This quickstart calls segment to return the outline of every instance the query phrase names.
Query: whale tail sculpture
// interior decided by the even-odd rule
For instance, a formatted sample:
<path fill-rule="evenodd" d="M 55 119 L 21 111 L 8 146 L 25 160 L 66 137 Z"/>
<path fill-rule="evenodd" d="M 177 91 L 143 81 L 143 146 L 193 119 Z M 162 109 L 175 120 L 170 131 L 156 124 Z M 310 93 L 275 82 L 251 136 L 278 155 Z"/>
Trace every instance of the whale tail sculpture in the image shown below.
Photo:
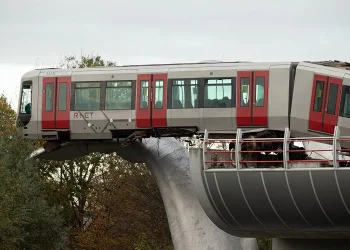
<path fill-rule="evenodd" d="M 241 238 L 230 235 L 220 229 L 211 221 L 202 208 L 196 196 L 190 173 L 189 159 L 187 150 L 182 143 L 173 138 L 163 138 L 159 140 L 152 138 L 150 139 L 145 139 L 144 144 L 136 143 L 127 148 L 123 148 L 116 151 L 123 158 L 131 162 L 144 162 L 148 167 L 155 178 L 161 193 L 165 207 L 172 237 L 175 249 L 188 250 L 258 250 L 256 239 L 248 238 Z"/>

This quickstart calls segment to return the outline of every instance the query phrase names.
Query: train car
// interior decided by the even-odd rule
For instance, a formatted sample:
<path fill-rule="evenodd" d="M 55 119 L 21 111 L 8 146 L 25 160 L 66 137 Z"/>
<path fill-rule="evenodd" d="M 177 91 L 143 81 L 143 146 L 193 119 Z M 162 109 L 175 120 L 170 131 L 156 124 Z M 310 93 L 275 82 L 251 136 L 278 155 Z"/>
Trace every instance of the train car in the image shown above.
<path fill-rule="evenodd" d="M 18 120 L 22 122 L 24 137 L 52 141 L 89 140 L 108 140 L 116 138 L 128 138 L 157 136 L 162 137 L 166 136 L 181 137 L 204 133 L 205 129 L 209 130 L 211 135 L 225 137 L 229 135 L 234 136 L 237 128 L 241 128 L 245 136 L 266 136 L 266 132 L 272 133 L 271 137 L 283 137 L 284 129 L 289 126 L 292 137 L 303 136 L 322 136 L 326 134 L 333 134 L 335 125 L 339 125 L 342 135 L 350 133 L 350 126 L 346 123 L 350 117 L 350 78 L 348 68 L 350 64 L 333 61 L 326 62 L 287 62 L 265 63 L 236 62 L 198 63 L 85 68 L 81 69 L 43 69 L 30 71 L 22 77 L 21 98 L 18 109 Z"/>
<path fill-rule="evenodd" d="M 302 62 L 298 64 L 293 90 L 293 94 L 290 119 L 290 128 L 292 136 L 296 137 L 303 136 L 328 136 L 333 134 L 335 126 L 338 126 L 342 135 L 350 135 L 350 127 L 349 123 L 350 113 L 350 64 L 334 61 L 336 62 L 317 62 L 313 63 L 307 62 Z M 349 143 L 342 142 L 342 147 L 350 147 Z M 331 141 L 323 143 L 331 144 Z"/>
<path fill-rule="evenodd" d="M 212 134 L 234 133 L 239 126 L 247 133 L 268 130 L 283 131 L 288 124 L 289 90 L 291 79 L 292 63 L 244 63 L 228 62 L 223 63 L 174 64 L 164 65 L 149 65 L 75 69 L 43 69 L 31 71 L 22 77 L 21 98 L 19 105 L 18 120 L 23 123 L 23 135 L 28 138 L 60 141 L 93 139 L 102 140 L 128 137 L 136 133 L 144 137 L 153 136 L 189 136 L 196 132 L 200 134 L 206 129 L 213 130 Z"/>

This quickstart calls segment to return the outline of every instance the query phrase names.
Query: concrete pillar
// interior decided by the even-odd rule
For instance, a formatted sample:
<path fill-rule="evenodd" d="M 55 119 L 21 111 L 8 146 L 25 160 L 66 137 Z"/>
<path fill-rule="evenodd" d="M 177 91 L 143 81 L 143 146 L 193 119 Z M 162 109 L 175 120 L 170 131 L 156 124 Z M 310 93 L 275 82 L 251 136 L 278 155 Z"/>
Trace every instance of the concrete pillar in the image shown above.
<path fill-rule="evenodd" d="M 239 238 L 226 233 L 217 227 L 208 217 L 203 210 L 196 196 L 189 170 L 189 162 L 188 151 L 180 142 L 173 138 L 163 138 L 159 140 L 153 138 L 144 140 L 143 144 L 136 143 L 126 148 L 115 151 L 125 159 L 131 162 L 144 162 L 149 168 L 155 178 L 161 193 L 165 207 L 167 215 L 174 246 L 176 250 L 258 250 L 256 239 L 250 238 Z"/>

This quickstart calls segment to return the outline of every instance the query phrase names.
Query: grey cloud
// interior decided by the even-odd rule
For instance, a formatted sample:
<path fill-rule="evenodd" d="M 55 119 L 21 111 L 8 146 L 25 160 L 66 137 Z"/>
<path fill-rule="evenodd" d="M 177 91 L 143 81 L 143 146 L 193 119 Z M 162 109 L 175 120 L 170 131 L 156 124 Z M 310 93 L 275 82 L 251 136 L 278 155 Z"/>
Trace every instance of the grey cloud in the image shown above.
<path fill-rule="evenodd" d="M 234 60 L 270 61 L 275 60 L 325 60 L 329 59 L 350 60 L 350 52 L 345 43 L 350 37 L 349 33 L 350 23 L 347 11 L 350 6 L 350 2 L 345 0 L 331 1 L 320 0 L 268 1 L 231 1 L 208 0 L 196 1 L 185 0 L 171 1 L 112 1 L 72 0 L 51 1 L 14 0 L 0 2 L 0 63 L 35 64 L 37 58 L 46 65 L 59 62 L 62 54 L 79 54 L 82 47 L 87 54 L 94 50 L 105 58 L 125 64 L 197 61 L 208 59 L 215 59 Z"/>

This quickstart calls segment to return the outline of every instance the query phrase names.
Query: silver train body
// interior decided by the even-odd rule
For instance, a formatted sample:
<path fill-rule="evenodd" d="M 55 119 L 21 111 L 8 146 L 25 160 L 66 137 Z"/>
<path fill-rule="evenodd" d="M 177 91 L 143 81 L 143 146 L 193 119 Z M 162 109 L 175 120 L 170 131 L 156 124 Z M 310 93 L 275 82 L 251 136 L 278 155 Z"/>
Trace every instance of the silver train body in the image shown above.
<path fill-rule="evenodd" d="M 339 126 L 342 135 L 350 135 L 350 74 L 346 63 L 330 61 L 328 62 L 286 62 L 268 63 L 230 62 L 131 66 L 66 69 L 40 69 L 31 71 L 23 75 L 21 84 L 20 101 L 18 107 L 18 120 L 22 122 L 24 137 L 34 139 L 67 141 L 76 140 L 106 140 L 131 136 L 134 132 L 140 132 L 141 136 L 189 136 L 195 133 L 203 134 L 205 129 L 210 130 L 212 135 L 222 136 L 234 133 L 239 127 L 246 134 L 267 130 L 283 134 L 285 127 L 289 128 L 292 136 L 322 136 L 326 134 L 333 134 L 334 126 Z M 348 147 L 345 141 L 341 147 Z"/>

